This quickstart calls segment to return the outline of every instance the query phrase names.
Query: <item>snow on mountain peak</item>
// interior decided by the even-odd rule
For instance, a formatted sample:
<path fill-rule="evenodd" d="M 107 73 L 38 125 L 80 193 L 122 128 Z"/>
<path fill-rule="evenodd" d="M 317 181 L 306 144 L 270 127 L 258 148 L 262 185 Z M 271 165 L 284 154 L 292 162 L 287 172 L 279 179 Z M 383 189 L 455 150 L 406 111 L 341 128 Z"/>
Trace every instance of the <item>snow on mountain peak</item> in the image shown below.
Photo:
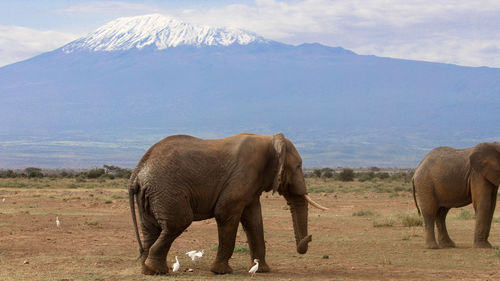
<path fill-rule="evenodd" d="M 158 14 L 152 14 L 150 15 L 118 18 L 100 27 L 89 35 L 76 40 L 64 46 L 62 50 L 67 53 L 70 53 L 77 50 L 108 51 L 127 50 L 136 48 L 141 49 L 145 47 L 152 47 L 159 50 L 179 46 L 228 46 L 234 44 L 245 45 L 256 42 L 261 44 L 269 41 L 255 34 L 237 29 L 229 28 L 216 28 L 205 26 L 199 26 L 193 25 L 171 18 Z"/>

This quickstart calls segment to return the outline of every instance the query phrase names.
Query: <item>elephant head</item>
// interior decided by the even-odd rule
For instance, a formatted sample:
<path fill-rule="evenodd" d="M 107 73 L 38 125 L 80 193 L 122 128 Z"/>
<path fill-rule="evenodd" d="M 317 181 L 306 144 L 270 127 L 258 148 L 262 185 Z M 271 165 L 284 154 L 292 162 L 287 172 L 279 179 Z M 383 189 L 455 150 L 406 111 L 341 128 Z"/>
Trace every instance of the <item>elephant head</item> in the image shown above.
<path fill-rule="evenodd" d="M 495 142 L 493 143 L 481 143 L 475 146 L 470 156 L 470 163 L 472 168 L 480 174 L 486 179 L 490 182 L 496 186 L 500 185 L 500 142 Z"/>
<path fill-rule="evenodd" d="M 285 197 L 289 206 L 292 217 L 297 249 L 298 254 L 305 254 L 308 249 L 308 243 L 312 240 L 310 235 L 308 235 L 307 221 L 308 219 L 308 202 L 315 207 L 325 210 L 328 209 L 321 206 L 310 198 L 307 194 L 306 185 L 302 170 L 302 160 L 294 145 L 280 133 L 272 137 L 272 145 L 277 161 L 275 176 L 273 184 L 273 192 L 277 192 Z"/>

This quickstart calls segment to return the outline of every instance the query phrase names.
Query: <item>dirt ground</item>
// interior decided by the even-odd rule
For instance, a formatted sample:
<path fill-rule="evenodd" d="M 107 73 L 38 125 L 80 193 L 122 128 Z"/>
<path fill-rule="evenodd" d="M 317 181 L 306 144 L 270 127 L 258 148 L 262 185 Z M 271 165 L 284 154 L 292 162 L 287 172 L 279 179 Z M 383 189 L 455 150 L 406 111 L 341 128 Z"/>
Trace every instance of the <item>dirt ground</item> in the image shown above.
<path fill-rule="evenodd" d="M 136 259 L 138 255 L 138 247 L 132 225 L 126 190 L 126 180 L 87 183 L 83 188 L 72 182 L 38 182 L 35 188 L 28 184 L 20 184 L 13 180 L 0 180 L 0 280 L 162 280 L 166 279 L 185 280 L 324 280 L 500 280 L 500 258 L 498 249 L 472 249 L 474 219 L 457 219 L 458 209 L 451 210 L 447 220 L 450 235 L 457 245 L 454 249 L 427 250 L 423 248 L 423 227 L 405 227 L 397 218 L 402 214 L 415 213 L 412 195 L 406 191 L 395 193 L 311 193 L 312 198 L 330 209 L 326 212 L 310 208 L 309 219 L 309 232 L 314 236 L 306 255 L 297 255 L 293 234 L 291 217 L 283 197 L 262 194 L 262 201 L 267 252 L 267 260 L 273 272 L 250 277 L 247 271 L 250 264 L 245 235 L 241 228 L 238 232 L 235 252 L 230 262 L 235 273 L 221 276 L 212 274 L 208 269 L 216 254 L 217 231 L 214 219 L 194 223 L 174 242 L 168 257 L 169 267 L 178 255 L 181 271 L 165 276 L 145 276 L 140 274 L 140 267 Z M 492 224 L 490 242 L 494 245 L 500 245 L 500 223 L 496 222 Z M 205 250 L 205 257 L 193 263 L 184 253 L 192 249 Z M 360 210 L 371 211 L 372 215 L 352 216 Z M 382 221 L 390 221 L 389 226 L 374 227 Z M 56 216 L 61 221 L 60 227 L 56 227 Z"/>

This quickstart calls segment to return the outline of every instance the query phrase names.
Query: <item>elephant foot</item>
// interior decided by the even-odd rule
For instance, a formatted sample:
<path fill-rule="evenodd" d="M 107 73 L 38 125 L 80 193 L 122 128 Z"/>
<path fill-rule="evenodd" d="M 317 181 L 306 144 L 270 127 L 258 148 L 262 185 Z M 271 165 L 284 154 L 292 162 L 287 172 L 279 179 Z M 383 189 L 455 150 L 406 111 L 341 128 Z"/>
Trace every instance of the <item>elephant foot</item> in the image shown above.
<path fill-rule="evenodd" d="M 451 240 L 444 240 L 439 242 L 439 246 L 442 248 L 454 248 L 456 247 L 455 243 Z"/>
<path fill-rule="evenodd" d="M 259 262 L 259 267 L 257 271 L 259 273 L 266 273 L 271 271 L 269 266 L 265 262 L 263 263 Z M 253 264 L 247 269 L 249 269 L 255 264 Z"/>
<path fill-rule="evenodd" d="M 148 257 L 142 266 L 142 273 L 146 275 L 163 275 L 168 273 L 168 269 L 165 262 L 160 260 L 151 259 Z"/>
<path fill-rule="evenodd" d="M 493 246 L 487 241 L 477 241 L 479 242 L 475 242 L 473 246 L 475 248 L 493 248 Z"/>
<path fill-rule="evenodd" d="M 439 249 L 439 247 L 436 242 L 432 241 L 434 242 L 427 242 L 425 243 L 425 247 L 428 249 Z"/>
<path fill-rule="evenodd" d="M 229 266 L 227 262 L 214 262 L 210 269 L 213 273 L 218 274 L 225 274 L 232 273 L 233 271 L 231 267 Z"/>

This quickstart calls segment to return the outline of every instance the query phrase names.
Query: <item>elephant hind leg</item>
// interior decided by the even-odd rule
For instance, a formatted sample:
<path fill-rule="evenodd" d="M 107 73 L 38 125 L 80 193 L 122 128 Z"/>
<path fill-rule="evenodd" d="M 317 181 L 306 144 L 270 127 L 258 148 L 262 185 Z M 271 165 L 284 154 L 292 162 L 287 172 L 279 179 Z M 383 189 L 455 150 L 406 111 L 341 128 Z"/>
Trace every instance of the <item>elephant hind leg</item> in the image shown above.
<path fill-rule="evenodd" d="M 425 247 L 431 249 L 437 249 L 439 248 L 437 243 L 436 242 L 434 228 L 435 228 L 434 223 L 435 225 L 436 216 L 435 214 L 431 214 L 424 212 L 423 213 L 425 232 Z"/>
<path fill-rule="evenodd" d="M 149 275 L 165 274 L 169 272 L 166 263 L 166 258 L 171 246 L 173 242 L 191 223 L 178 227 L 174 227 L 168 228 L 168 226 L 163 228 L 160 234 L 156 240 L 149 249 L 148 256 L 145 261 L 143 265 L 143 273 Z M 164 221 L 161 225 L 165 225 Z"/>
<path fill-rule="evenodd" d="M 143 237 L 144 248 L 144 252 L 141 257 L 141 261 L 143 265 L 148 256 L 149 252 L 149 250 L 153 244 L 158 238 L 159 237 L 161 232 L 161 228 L 157 225 L 151 222 L 147 221 L 143 221 L 141 225 Z"/>
<path fill-rule="evenodd" d="M 151 205 L 151 210 L 157 223 L 161 229 L 159 236 L 149 248 L 148 255 L 143 265 L 143 273 L 152 275 L 169 273 L 166 263 L 166 258 L 173 242 L 192 222 L 193 218 L 193 214 L 188 201 L 179 199 L 173 204 L 167 204 L 164 202 L 172 202 L 164 199 L 165 198 L 170 198 L 164 194 L 159 195 L 164 195 L 163 200 L 156 200 L 152 202 L 160 202 L 161 204 L 156 203 Z"/>
<path fill-rule="evenodd" d="M 442 248 L 452 248 L 456 247 L 455 243 L 452 241 L 448 234 L 445 221 L 449 208 L 441 207 L 439 207 L 437 215 L 436 224 L 438 232 L 438 238 L 439 246 Z"/>

